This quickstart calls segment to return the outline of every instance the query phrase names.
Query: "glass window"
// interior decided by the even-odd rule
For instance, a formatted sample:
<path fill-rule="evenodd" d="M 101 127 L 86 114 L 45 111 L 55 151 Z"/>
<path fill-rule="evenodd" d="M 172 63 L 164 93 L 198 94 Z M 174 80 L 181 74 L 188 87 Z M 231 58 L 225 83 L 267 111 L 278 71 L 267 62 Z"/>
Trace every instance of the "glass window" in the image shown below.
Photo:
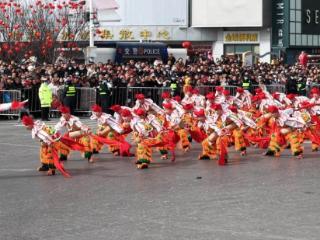
<path fill-rule="evenodd" d="M 302 35 L 302 45 L 305 46 L 307 45 L 307 35 Z"/>
<path fill-rule="evenodd" d="M 252 45 L 236 45 L 235 48 L 235 53 L 239 54 L 240 53 L 249 52 L 247 51 L 252 51 Z"/>
<path fill-rule="evenodd" d="M 299 34 L 297 35 L 296 36 L 296 44 L 297 46 L 301 45 L 301 35 Z"/>
<path fill-rule="evenodd" d="M 296 33 L 300 33 L 301 35 L 301 23 L 296 23 Z"/>
<path fill-rule="evenodd" d="M 317 35 L 313 35 L 313 46 L 318 46 L 318 36 Z"/>
<path fill-rule="evenodd" d="M 296 20 L 297 22 L 301 22 L 301 11 L 296 11 Z"/>
<path fill-rule="evenodd" d="M 312 35 L 308 35 L 308 46 L 312 46 L 313 44 L 313 36 Z"/>
<path fill-rule="evenodd" d="M 296 21 L 295 14 L 295 10 L 290 10 L 290 21 L 296 22 L 294 21 Z"/>
<path fill-rule="evenodd" d="M 235 53 L 234 46 L 235 45 L 225 45 L 225 55 L 230 54 L 234 54 Z"/>
<path fill-rule="evenodd" d="M 260 54 L 260 49 L 259 45 L 254 45 L 253 48 L 253 52 L 256 54 Z"/>
<path fill-rule="evenodd" d="M 296 24 L 294 22 L 290 22 L 290 33 L 295 33 L 296 32 L 295 27 Z"/>
<path fill-rule="evenodd" d="M 293 0 L 290 0 L 290 9 L 295 9 L 296 7 L 296 3 L 295 2 L 297 1 Z"/>
<path fill-rule="evenodd" d="M 296 0 L 296 9 L 301 10 L 301 0 Z"/>
<path fill-rule="evenodd" d="M 296 43 L 295 34 L 290 34 L 290 45 L 296 45 Z"/>

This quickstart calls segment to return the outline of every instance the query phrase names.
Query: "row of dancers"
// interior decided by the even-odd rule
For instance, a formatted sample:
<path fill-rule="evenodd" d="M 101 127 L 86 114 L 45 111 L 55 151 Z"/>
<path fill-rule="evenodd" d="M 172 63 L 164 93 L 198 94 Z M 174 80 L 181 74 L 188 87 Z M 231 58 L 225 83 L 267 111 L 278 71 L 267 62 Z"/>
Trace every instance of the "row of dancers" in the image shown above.
<path fill-rule="evenodd" d="M 153 151 L 159 151 L 162 159 L 170 159 L 175 162 L 175 151 L 189 152 L 194 142 L 201 143 L 202 149 L 198 156 L 198 160 L 217 160 L 218 165 L 226 165 L 228 161 L 228 150 L 232 147 L 243 156 L 247 154 L 247 148 L 252 146 L 264 149 L 264 155 L 278 157 L 285 148 L 291 148 L 292 155 L 299 159 L 303 158 L 303 143 L 308 138 L 312 144 L 312 151 L 317 151 L 320 144 L 320 117 L 320 91 L 316 88 L 312 89 L 309 97 L 280 93 L 276 92 L 272 94 L 259 88 L 255 90 L 255 95 L 241 88 L 237 88 L 236 96 L 231 96 L 230 92 L 219 85 L 214 92 L 209 92 L 205 96 L 200 94 L 199 90 L 187 86 L 184 90 L 185 95 L 183 99 L 178 96 L 172 97 L 169 92 L 164 92 L 161 96 L 163 101 L 161 107 L 142 94 L 136 94 L 136 102 L 132 108 L 125 106 L 115 105 L 110 108 L 114 111 L 113 115 L 102 112 L 102 108 L 97 105 L 92 106 L 92 114 L 90 119 L 97 122 L 97 129 L 91 129 L 77 117 L 70 114 L 70 110 L 64 106 L 60 106 L 61 118 L 54 127 L 50 127 L 41 121 L 35 120 L 30 116 L 23 116 L 22 122 L 31 133 L 33 138 L 40 140 L 41 146 L 40 157 L 41 165 L 37 170 L 47 172 L 48 175 L 54 175 L 57 168 L 66 178 L 71 176 L 62 163 L 68 160 L 71 151 L 80 151 L 83 157 L 91 163 L 95 162 L 95 157 L 102 149 L 103 145 L 107 145 L 110 152 L 116 156 L 135 157 L 137 169 L 147 169 L 153 161 L 152 157 Z M 136 152 L 130 152 L 133 144 Z"/>

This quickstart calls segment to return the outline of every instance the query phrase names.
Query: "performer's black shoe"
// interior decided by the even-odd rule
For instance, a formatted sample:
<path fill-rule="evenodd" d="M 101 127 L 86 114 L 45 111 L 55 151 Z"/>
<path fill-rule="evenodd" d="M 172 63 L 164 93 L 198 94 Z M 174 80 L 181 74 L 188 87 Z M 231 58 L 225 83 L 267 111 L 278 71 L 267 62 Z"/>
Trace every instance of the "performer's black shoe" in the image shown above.
<path fill-rule="evenodd" d="M 94 149 L 93 152 L 93 154 L 99 154 L 99 151 L 98 151 Z"/>
<path fill-rule="evenodd" d="M 206 155 L 202 155 L 197 158 L 200 160 L 210 160 L 210 157 Z"/>
<path fill-rule="evenodd" d="M 62 161 L 67 161 L 67 156 L 65 155 L 60 155 L 59 160 Z"/>
<path fill-rule="evenodd" d="M 39 172 L 48 171 L 49 169 L 50 168 L 46 165 L 43 165 L 37 169 Z"/>

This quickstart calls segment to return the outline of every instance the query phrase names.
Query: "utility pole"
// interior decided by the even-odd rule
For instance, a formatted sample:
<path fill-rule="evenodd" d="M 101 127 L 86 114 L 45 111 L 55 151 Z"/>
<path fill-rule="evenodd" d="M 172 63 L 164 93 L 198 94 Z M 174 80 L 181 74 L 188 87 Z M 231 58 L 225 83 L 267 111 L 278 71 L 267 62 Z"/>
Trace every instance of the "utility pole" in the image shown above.
<path fill-rule="evenodd" d="M 89 0 L 89 27 L 90 37 L 89 48 L 94 47 L 94 28 L 93 19 L 94 15 L 93 8 L 93 0 Z"/>

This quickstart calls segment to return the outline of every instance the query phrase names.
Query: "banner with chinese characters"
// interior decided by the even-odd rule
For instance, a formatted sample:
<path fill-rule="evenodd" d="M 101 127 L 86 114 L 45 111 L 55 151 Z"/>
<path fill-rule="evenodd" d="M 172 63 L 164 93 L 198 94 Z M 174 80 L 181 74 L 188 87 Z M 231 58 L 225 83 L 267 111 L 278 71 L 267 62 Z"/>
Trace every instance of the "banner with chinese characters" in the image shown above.
<path fill-rule="evenodd" d="M 225 32 L 224 33 L 224 37 L 223 39 L 224 43 L 231 44 L 256 44 L 260 42 L 260 37 L 259 32 L 247 31 L 227 31 Z"/>
<path fill-rule="evenodd" d="M 96 34 L 95 39 L 97 41 L 137 41 L 141 40 L 164 41 L 172 41 L 170 40 L 179 41 L 191 40 L 202 41 L 212 41 L 216 40 L 216 35 L 214 35 L 215 30 L 210 32 L 202 29 L 195 29 L 183 28 L 172 26 L 106 26 L 102 26 L 96 30 Z"/>
<path fill-rule="evenodd" d="M 95 40 L 107 40 L 126 41 L 149 40 L 170 40 L 172 36 L 172 32 L 171 29 L 168 29 L 164 27 L 107 27 L 105 28 L 99 28 L 96 34 Z"/>

